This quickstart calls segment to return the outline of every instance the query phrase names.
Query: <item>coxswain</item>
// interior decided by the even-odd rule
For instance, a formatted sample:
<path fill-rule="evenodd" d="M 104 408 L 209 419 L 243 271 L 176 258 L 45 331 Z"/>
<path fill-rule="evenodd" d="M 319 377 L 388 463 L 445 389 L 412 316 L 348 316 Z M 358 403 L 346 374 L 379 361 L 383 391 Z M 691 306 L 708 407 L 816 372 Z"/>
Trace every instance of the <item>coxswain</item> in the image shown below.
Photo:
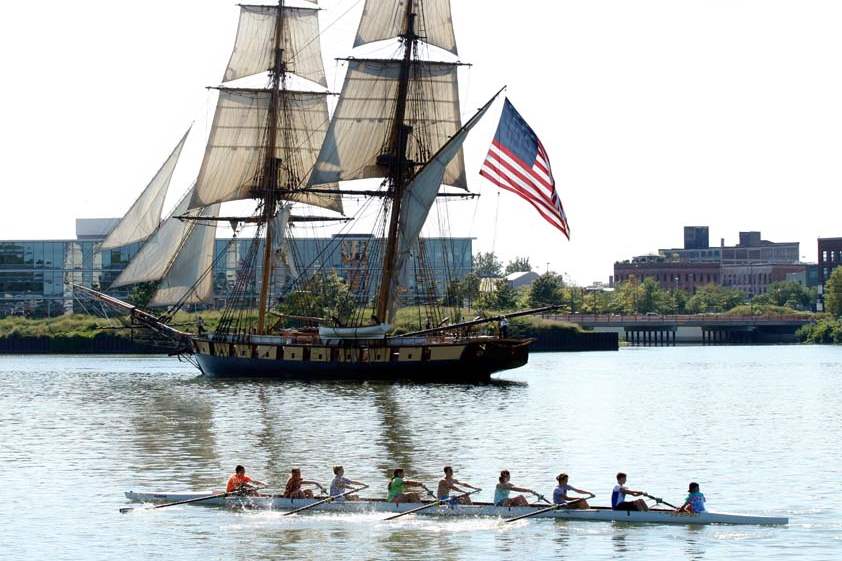
<path fill-rule="evenodd" d="M 334 478 L 331 482 L 329 490 L 329 495 L 335 498 L 336 501 L 349 500 L 359 500 L 358 496 L 353 494 L 341 496 L 353 485 L 363 486 L 363 483 L 344 477 L 344 467 L 338 465 L 333 467 Z"/>
<path fill-rule="evenodd" d="M 420 494 L 414 491 L 410 492 L 405 492 L 407 487 L 420 487 L 430 492 L 421 482 L 404 479 L 404 469 L 398 468 L 393 471 L 393 476 L 390 480 L 387 486 L 387 502 L 399 503 L 416 502 L 420 502 Z"/>
<path fill-rule="evenodd" d="M 291 469 L 291 474 L 286 484 L 283 496 L 285 498 L 299 499 L 306 498 L 313 498 L 313 492 L 309 489 L 301 489 L 302 485 L 310 485 L 319 487 L 324 493 L 326 490 L 319 482 L 304 480 L 301 475 L 301 470 L 298 468 Z"/>
<path fill-rule="evenodd" d="M 256 492 L 258 486 L 263 488 L 266 484 L 252 478 L 245 474 L 245 468 L 241 465 L 237 465 L 235 468 L 235 472 L 229 477 L 226 488 L 226 493 L 237 493 L 252 494 Z"/>
<path fill-rule="evenodd" d="M 625 495 L 640 496 L 647 496 L 646 492 L 629 489 L 625 485 L 628 476 L 622 472 L 616 474 L 617 485 L 612 489 L 611 501 L 613 510 L 626 511 L 648 511 L 649 508 L 644 499 L 637 499 L 633 501 L 625 501 Z"/>
<path fill-rule="evenodd" d="M 459 486 L 469 488 L 473 490 L 482 490 L 467 483 L 456 480 L 453 476 L 453 470 L 451 466 L 446 466 L 443 468 L 444 476 L 438 483 L 436 497 L 442 501 L 450 501 L 451 503 L 468 504 L 472 504 L 467 491 Z M 460 496 L 450 496 L 451 491 L 462 494 Z"/>
<path fill-rule="evenodd" d="M 705 501 L 704 495 L 700 492 L 700 488 L 699 484 L 695 482 L 690 482 L 688 490 L 688 494 L 683 505 L 678 510 L 679 512 L 694 513 L 699 513 L 706 512 Z"/>

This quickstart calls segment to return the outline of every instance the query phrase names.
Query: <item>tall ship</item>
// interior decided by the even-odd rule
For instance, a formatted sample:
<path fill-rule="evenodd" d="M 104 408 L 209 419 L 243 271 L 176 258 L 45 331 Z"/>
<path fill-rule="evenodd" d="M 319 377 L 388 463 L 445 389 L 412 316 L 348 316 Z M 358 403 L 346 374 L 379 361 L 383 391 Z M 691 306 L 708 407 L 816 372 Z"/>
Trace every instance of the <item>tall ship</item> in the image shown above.
<path fill-rule="evenodd" d="M 129 314 L 134 325 L 142 325 L 176 342 L 178 353 L 188 356 L 205 375 L 231 377 L 375 379 L 457 382 L 485 381 L 494 373 L 525 365 L 531 340 L 511 337 L 497 325 L 504 317 L 461 319 L 461 301 L 451 311 L 442 302 L 442 289 L 425 269 L 428 258 L 421 231 L 433 208 L 468 193 L 462 145 L 472 128 L 486 113 L 500 91 L 463 124 L 459 98 L 457 49 L 448 0 L 369 0 L 365 3 L 353 47 L 391 40 L 392 58 L 347 58 L 344 82 L 331 117 L 319 36 L 319 10 L 315 2 L 281 2 L 270 5 L 241 5 L 236 40 L 224 74 L 204 156 L 196 181 L 167 218 L 160 220 L 163 199 L 184 142 L 183 138 L 133 206 L 105 240 L 103 248 L 143 241 L 143 246 L 111 287 L 153 283 L 154 292 L 144 309 L 89 287 L 77 289 Z M 185 306 L 208 302 L 213 296 L 214 243 L 219 222 L 253 232 L 248 248 L 241 256 L 217 326 L 190 333 L 172 325 L 175 313 Z M 293 229 L 310 223 L 338 223 L 346 230 L 365 223 L 372 234 L 353 251 L 353 278 L 338 279 L 326 266 L 319 270 L 317 258 L 303 264 L 290 243 Z M 399 308 L 408 302 L 418 314 L 417 328 L 398 332 L 394 327 Z M 223 203 L 249 199 L 257 202 L 253 214 L 229 217 L 219 212 Z M 237 87 L 243 77 L 266 76 L 262 87 Z M 343 203 L 352 197 L 361 202 L 355 215 L 345 217 Z M 354 189 L 356 179 L 380 179 L 376 189 Z M 509 317 L 544 311 L 540 309 L 511 313 Z"/>

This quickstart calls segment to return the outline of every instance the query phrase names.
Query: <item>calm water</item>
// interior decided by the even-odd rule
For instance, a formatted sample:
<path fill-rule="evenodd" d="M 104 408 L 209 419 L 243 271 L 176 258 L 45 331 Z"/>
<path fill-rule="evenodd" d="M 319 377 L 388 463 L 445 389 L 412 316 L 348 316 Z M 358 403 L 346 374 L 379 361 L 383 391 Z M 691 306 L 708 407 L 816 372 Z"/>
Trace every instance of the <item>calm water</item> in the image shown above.
<path fill-rule="evenodd" d="M 181 560 L 280 559 L 560 559 L 842 559 L 842 506 L 838 489 L 842 414 L 842 347 L 697 347 L 624 350 L 616 353 L 534 354 L 528 367 L 502 375 L 506 382 L 478 387 L 248 382 L 211 382 L 198 377 L 191 366 L 165 357 L 0 357 L 0 458 L 4 472 L 0 494 L 0 559 L 177 559 Z M 678 527 L 528 520 L 505 526 L 493 519 L 447 521 L 409 517 L 385 524 L 379 515 L 317 515 L 286 517 L 274 512 L 235 512 L 192 505 L 120 515 L 124 490 L 218 490 L 236 463 L 244 463 L 254 477 L 282 486 L 289 466 L 301 466 L 306 477 L 329 481 L 331 464 L 344 463 L 348 477 L 372 483 L 372 493 L 382 494 L 387 470 L 397 465 L 407 467 L 408 476 L 434 482 L 443 464 L 452 463 L 459 477 L 485 488 L 481 498 L 490 499 L 497 470 L 509 467 L 516 485 L 551 491 L 557 472 L 568 471 L 573 485 L 597 493 L 596 505 L 608 502 L 616 470 L 629 472 L 629 484 L 678 503 L 691 479 L 700 482 L 711 510 L 790 515 L 789 527 Z"/>

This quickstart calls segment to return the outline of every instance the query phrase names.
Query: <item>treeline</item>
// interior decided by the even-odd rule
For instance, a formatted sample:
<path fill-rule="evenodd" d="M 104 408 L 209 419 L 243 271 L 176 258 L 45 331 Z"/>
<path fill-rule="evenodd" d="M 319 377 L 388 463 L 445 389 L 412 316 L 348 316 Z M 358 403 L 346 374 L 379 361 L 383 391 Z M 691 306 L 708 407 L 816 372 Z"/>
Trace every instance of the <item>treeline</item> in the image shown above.
<path fill-rule="evenodd" d="M 563 311 L 572 313 L 615 314 L 697 314 L 701 313 L 780 314 L 810 311 L 816 300 L 816 290 L 793 282 L 780 282 L 771 284 L 766 293 L 755 296 L 750 302 L 742 291 L 732 288 L 711 284 L 698 288 L 694 295 L 680 289 L 664 289 L 651 277 L 641 281 L 634 279 L 618 284 L 613 291 L 587 290 L 569 283 L 560 275 L 550 272 L 543 274 L 527 288 L 515 289 L 503 279 L 495 281 L 483 280 L 489 277 L 501 277 L 512 272 L 532 270 L 528 258 L 517 258 L 504 266 L 493 253 L 481 253 L 474 257 L 474 271 L 461 280 L 451 281 L 443 302 L 448 305 L 466 305 L 472 308 L 503 310 L 551 305 L 561 305 Z"/>

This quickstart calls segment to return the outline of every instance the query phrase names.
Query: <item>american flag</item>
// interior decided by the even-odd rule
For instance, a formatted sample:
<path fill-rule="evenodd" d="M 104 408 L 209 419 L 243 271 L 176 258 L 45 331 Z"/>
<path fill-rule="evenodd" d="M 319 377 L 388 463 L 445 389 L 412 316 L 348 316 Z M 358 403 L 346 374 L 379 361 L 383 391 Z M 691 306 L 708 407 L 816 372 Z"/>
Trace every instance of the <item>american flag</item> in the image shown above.
<path fill-rule="evenodd" d="M 479 173 L 501 188 L 515 193 L 531 203 L 544 219 L 557 228 L 569 239 L 569 228 L 564 210 L 556 190 L 548 156 L 538 137 L 513 106 L 506 98 L 498 127 L 486 159 Z"/>

